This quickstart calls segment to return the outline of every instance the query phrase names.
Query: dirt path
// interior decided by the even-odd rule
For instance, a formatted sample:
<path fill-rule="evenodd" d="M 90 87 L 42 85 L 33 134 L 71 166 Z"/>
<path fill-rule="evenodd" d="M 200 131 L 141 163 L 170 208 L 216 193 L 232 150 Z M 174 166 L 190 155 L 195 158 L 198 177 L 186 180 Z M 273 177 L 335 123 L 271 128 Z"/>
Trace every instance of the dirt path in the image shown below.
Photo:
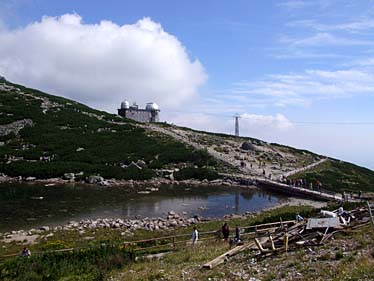
<path fill-rule="evenodd" d="M 204 149 L 213 157 L 227 164 L 238 168 L 241 175 L 247 178 L 258 179 L 266 177 L 271 177 L 274 179 L 278 179 L 282 177 L 287 177 L 312 168 L 317 166 L 326 161 L 327 158 L 321 159 L 306 166 L 299 167 L 303 164 L 297 164 L 302 161 L 290 153 L 287 153 L 268 144 L 260 146 L 256 146 L 257 154 L 246 152 L 241 149 L 241 145 L 244 140 L 240 138 L 229 137 L 225 138 L 188 130 L 184 130 L 177 127 L 163 127 L 153 124 L 142 125 L 143 128 L 172 137 L 173 138 L 197 149 Z M 258 155 L 262 153 L 276 155 L 282 157 L 280 161 L 272 162 L 258 161 Z M 224 147 L 224 151 L 218 151 L 217 147 Z M 242 161 L 245 165 L 241 166 Z"/>
<path fill-rule="evenodd" d="M 327 161 L 328 159 L 329 158 L 324 158 L 319 161 L 306 166 L 283 174 L 283 177 L 288 177 L 296 174 L 313 168 Z"/>

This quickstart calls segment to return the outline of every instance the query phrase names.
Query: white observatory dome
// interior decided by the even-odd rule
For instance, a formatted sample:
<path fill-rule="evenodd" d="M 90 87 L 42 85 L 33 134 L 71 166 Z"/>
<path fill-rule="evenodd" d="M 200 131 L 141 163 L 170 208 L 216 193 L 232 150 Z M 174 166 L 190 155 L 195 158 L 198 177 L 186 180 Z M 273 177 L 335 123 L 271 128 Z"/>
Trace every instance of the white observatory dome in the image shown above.
<path fill-rule="evenodd" d="M 148 103 L 146 105 L 146 110 L 153 111 L 158 111 L 160 110 L 158 105 L 156 103 L 152 102 Z"/>
<path fill-rule="evenodd" d="M 121 104 L 121 109 L 129 109 L 129 107 L 130 105 L 128 101 L 123 101 Z"/>

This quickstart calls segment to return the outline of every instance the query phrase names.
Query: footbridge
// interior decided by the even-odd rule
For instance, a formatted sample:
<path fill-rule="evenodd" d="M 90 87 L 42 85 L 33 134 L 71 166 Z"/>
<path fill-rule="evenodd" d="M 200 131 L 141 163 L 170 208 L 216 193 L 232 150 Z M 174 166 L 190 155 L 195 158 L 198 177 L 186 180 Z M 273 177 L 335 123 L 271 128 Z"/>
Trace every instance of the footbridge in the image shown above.
<path fill-rule="evenodd" d="M 263 189 L 269 190 L 273 192 L 285 194 L 291 196 L 327 201 L 341 201 L 343 197 L 339 194 L 325 190 L 313 190 L 302 187 L 295 186 L 284 183 L 263 178 L 255 177 L 247 175 L 237 174 L 221 174 L 226 180 L 230 180 L 238 183 L 241 185 L 246 186 L 253 185 Z M 356 201 L 353 199 L 346 199 L 350 201 Z"/>

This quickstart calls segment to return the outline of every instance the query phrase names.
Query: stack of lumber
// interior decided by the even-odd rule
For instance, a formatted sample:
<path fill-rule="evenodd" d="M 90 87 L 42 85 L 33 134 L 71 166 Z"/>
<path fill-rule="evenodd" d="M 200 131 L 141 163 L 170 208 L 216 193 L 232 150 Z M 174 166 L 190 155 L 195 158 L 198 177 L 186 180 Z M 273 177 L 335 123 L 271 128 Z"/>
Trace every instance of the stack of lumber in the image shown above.
<path fill-rule="evenodd" d="M 281 224 L 281 227 L 268 229 L 266 233 L 262 232 L 247 241 L 243 245 L 237 246 L 233 248 L 209 262 L 203 265 L 203 268 L 210 269 L 227 261 L 233 256 L 246 250 L 255 249 L 255 256 L 264 258 L 268 256 L 292 250 L 298 247 L 310 246 L 318 246 L 322 245 L 337 233 L 342 231 L 346 231 L 351 228 L 356 228 L 370 223 L 373 220 L 370 208 L 370 203 L 367 208 L 358 208 L 348 212 L 341 209 L 330 212 L 325 210 L 321 212 L 325 217 L 312 218 L 298 222 L 291 226 Z"/>

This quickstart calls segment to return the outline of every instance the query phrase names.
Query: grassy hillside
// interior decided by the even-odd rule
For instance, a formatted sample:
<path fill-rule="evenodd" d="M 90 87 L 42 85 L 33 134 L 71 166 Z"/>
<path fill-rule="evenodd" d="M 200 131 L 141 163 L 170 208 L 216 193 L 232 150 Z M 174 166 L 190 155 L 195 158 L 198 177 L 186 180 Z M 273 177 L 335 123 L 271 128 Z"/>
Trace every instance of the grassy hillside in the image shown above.
<path fill-rule="evenodd" d="M 115 115 L 93 109 L 71 100 L 54 96 L 18 85 L 0 81 L 0 172 L 10 176 L 46 178 L 60 177 L 67 173 L 83 173 L 82 177 L 99 174 L 106 178 L 143 180 L 154 177 L 158 168 L 183 168 L 175 175 L 178 180 L 190 178 L 203 179 L 213 179 L 218 177 L 217 171 L 238 172 L 242 161 L 246 161 L 246 168 L 240 171 L 253 176 L 262 177 L 264 168 L 276 178 L 285 173 L 315 162 L 325 157 L 311 152 L 273 143 L 269 143 L 253 138 L 239 138 L 229 135 L 204 132 L 162 123 L 151 126 L 142 125 Z M 309 171 L 293 176 L 293 178 L 305 178 L 308 182 L 318 180 L 322 182 L 325 188 L 335 191 L 348 190 L 374 191 L 374 172 L 352 164 L 331 160 Z M 145 167 L 140 170 L 134 167 L 125 167 L 134 161 L 145 161 Z M 254 149 L 246 150 L 242 149 L 243 142 L 250 143 Z M 196 165 L 200 169 L 193 169 Z"/>
<path fill-rule="evenodd" d="M 27 125 L 17 132 L 4 133 L 0 135 L 0 171 L 10 176 L 34 176 L 38 178 L 60 177 L 65 173 L 78 173 L 83 171 L 85 175 L 98 174 L 106 178 L 127 179 L 148 179 L 154 176 L 154 169 L 159 168 L 173 166 L 183 163 L 200 166 L 217 166 L 217 162 L 205 152 L 193 149 L 169 137 L 152 134 L 140 127 L 136 123 L 105 112 L 94 110 L 86 106 L 70 100 L 50 95 L 18 85 L 6 83 L 17 88 L 0 90 L 0 126 L 4 128 L 22 120 L 31 120 L 33 125 Z M 121 168 L 121 166 L 140 160 L 146 161 L 147 167 L 141 170 L 134 168 Z"/>
<path fill-rule="evenodd" d="M 339 192 L 344 191 L 374 191 L 374 171 L 369 169 L 345 162 L 336 160 L 329 160 L 309 171 L 297 174 L 292 177 L 296 179 L 303 178 L 307 180 L 307 182 L 314 182 L 318 179 L 323 184 L 323 188 L 333 191 Z"/>

